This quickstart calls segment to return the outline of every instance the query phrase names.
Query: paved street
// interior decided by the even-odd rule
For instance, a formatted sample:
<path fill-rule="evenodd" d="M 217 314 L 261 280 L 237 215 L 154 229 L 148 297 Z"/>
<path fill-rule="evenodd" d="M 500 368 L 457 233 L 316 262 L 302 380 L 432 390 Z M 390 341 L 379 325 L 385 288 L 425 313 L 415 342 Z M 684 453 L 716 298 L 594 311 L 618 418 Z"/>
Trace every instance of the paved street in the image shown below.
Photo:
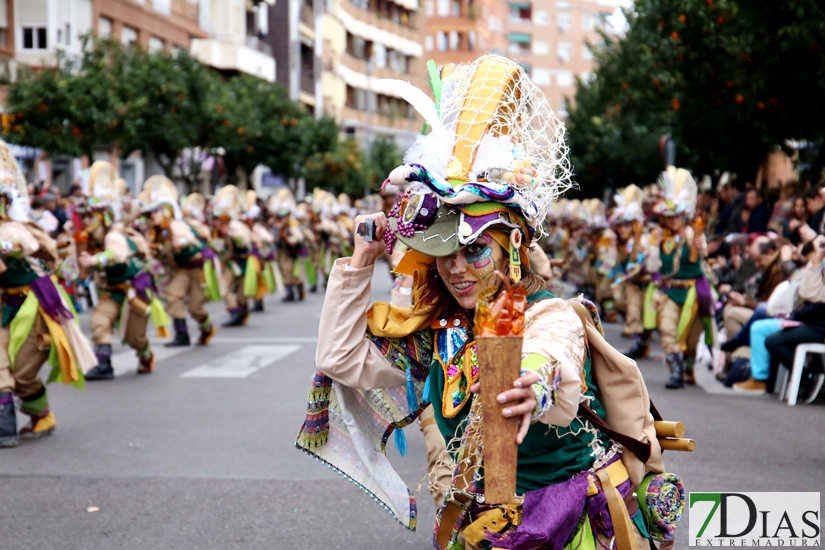
<path fill-rule="evenodd" d="M 433 503 L 426 492 L 419 495 L 419 532 L 408 533 L 360 491 L 292 447 L 302 419 L 310 379 L 323 294 L 318 293 L 302 304 L 281 304 L 276 296 L 268 299 L 266 313 L 253 314 L 246 329 L 222 329 L 209 347 L 168 350 L 157 345 L 159 361 L 155 374 L 137 377 L 132 352 L 117 346 L 114 359 L 120 375 L 112 382 L 89 383 L 85 392 L 52 384 L 49 389 L 59 428 L 53 437 L 0 452 L 0 548 L 5 550 L 56 549 L 310 549 L 360 548 L 365 549 L 430 548 Z M 667 376 L 657 347 L 653 358 L 640 363 L 655 402 L 666 418 L 682 420 L 698 445 L 696 453 L 667 453 L 667 468 L 682 475 L 689 490 L 796 491 L 825 490 L 825 440 L 822 436 L 825 408 L 822 403 L 791 408 L 770 397 L 750 398 L 715 393 L 720 386 L 710 379 L 705 383 L 714 394 L 699 387 L 668 393 L 662 387 Z M 408 429 L 409 451 L 404 459 L 388 444 L 389 455 L 413 489 L 425 474 L 423 439 L 415 426 Z M 378 266 L 373 295 L 380 300 L 388 295 L 389 281 L 384 264 Z M 621 350 L 629 344 L 618 337 L 618 325 L 608 325 L 608 338 Z M 220 304 L 209 305 L 218 324 L 226 318 Z M 687 546 L 687 530 L 685 522 L 679 546 Z"/>

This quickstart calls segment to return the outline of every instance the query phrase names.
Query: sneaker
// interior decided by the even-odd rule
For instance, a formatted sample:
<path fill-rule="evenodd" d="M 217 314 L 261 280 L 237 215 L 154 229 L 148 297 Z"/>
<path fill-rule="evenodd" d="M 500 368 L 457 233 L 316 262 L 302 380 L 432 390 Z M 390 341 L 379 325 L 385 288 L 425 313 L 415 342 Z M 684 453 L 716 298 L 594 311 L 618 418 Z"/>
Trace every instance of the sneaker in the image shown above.
<path fill-rule="evenodd" d="M 19 435 L 20 439 L 34 439 L 44 437 L 52 434 L 56 428 L 56 423 L 55 418 L 52 412 L 49 412 L 46 416 L 38 418 L 32 417 L 30 423 L 25 427 L 20 430 Z"/>
<path fill-rule="evenodd" d="M 752 378 L 748 378 L 746 381 L 733 384 L 734 391 L 756 395 L 765 394 L 767 389 L 765 381 L 758 381 Z"/>
<path fill-rule="evenodd" d="M 798 404 L 810 404 L 816 399 L 825 381 L 825 374 L 814 372 L 807 368 L 802 375 L 798 396 Z"/>

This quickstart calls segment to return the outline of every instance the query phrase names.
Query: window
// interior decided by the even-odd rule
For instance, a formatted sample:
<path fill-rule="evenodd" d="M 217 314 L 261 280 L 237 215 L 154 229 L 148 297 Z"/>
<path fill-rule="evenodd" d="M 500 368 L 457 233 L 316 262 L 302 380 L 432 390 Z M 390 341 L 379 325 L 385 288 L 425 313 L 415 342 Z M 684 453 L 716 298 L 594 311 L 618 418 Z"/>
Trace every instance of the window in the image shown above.
<path fill-rule="evenodd" d="M 65 26 L 65 42 L 64 42 L 66 46 L 71 46 L 71 25 L 67 23 Z"/>
<path fill-rule="evenodd" d="M 551 84 L 551 80 L 550 71 L 546 69 L 541 69 L 537 68 L 533 70 L 532 79 L 534 83 L 538 86 L 548 86 Z"/>
<path fill-rule="evenodd" d="M 98 21 L 98 35 L 102 37 L 106 37 L 111 35 L 112 31 L 112 20 L 108 18 L 104 17 L 100 17 Z"/>
<path fill-rule="evenodd" d="M 591 60 L 594 58 L 593 53 L 589 46 L 586 43 L 583 47 L 582 55 L 583 59 L 587 60 Z"/>
<path fill-rule="evenodd" d="M 437 12 L 438 16 L 443 17 L 448 17 L 450 13 L 450 0 L 437 0 Z"/>
<path fill-rule="evenodd" d="M 447 50 L 447 34 L 443 31 L 437 31 L 437 47 L 438 51 L 442 51 L 442 52 Z"/>
<path fill-rule="evenodd" d="M 171 11 L 171 0 L 152 0 L 152 5 L 155 10 L 156 11 L 165 15 L 170 15 Z"/>
<path fill-rule="evenodd" d="M 549 17 L 547 9 L 535 9 L 533 13 L 533 21 L 536 25 L 545 26 L 549 23 Z"/>
<path fill-rule="evenodd" d="M 124 25 L 121 30 L 121 43 L 125 46 L 129 47 L 136 43 L 138 38 L 138 31 L 131 27 Z"/>
<path fill-rule="evenodd" d="M 558 103 L 557 113 L 562 116 L 566 116 L 567 114 L 567 101 L 565 98 L 561 98 Z"/>
<path fill-rule="evenodd" d="M 154 52 L 161 51 L 165 49 L 165 43 L 163 39 L 153 36 L 149 40 L 149 46 L 148 48 L 150 52 Z"/>
<path fill-rule="evenodd" d="M 459 1 L 457 0 L 453 0 L 451 3 L 451 15 L 454 17 L 460 17 L 461 15 L 461 5 Z"/>
<path fill-rule="evenodd" d="M 560 31 L 565 32 L 571 28 L 572 24 L 572 17 L 570 12 L 560 11 L 557 15 L 557 23 Z"/>
<path fill-rule="evenodd" d="M 542 39 L 537 39 L 533 41 L 533 46 L 532 50 L 534 54 L 539 55 L 547 55 L 549 52 L 549 45 L 547 41 Z"/>
<path fill-rule="evenodd" d="M 590 14 L 584 14 L 582 17 L 582 28 L 585 30 L 591 30 L 595 28 L 596 24 L 596 17 Z"/>
<path fill-rule="evenodd" d="M 47 29 L 44 27 L 23 27 L 23 49 L 30 49 L 28 50 L 37 49 L 41 50 L 47 48 Z"/>
<path fill-rule="evenodd" d="M 531 9 L 531 5 L 528 3 L 509 3 L 509 22 L 515 23 L 530 24 L 532 16 Z"/>
<path fill-rule="evenodd" d="M 469 31 L 468 34 L 468 46 L 471 51 L 472 51 L 476 50 L 477 44 L 476 39 L 476 35 L 475 31 Z"/>
<path fill-rule="evenodd" d="M 564 62 L 568 62 L 570 59 L 572 50 L 572 46 L 570 42 L 560 41 L 557 46 L 557 54 L 560 59 Z"/>
<path fill-rule="evenodd" d="M 426 35 L 425 38 L 425 50 L 428 51 L 432 51 L 434 46 L 434 40 L 432 35 Z"/>
<path fill-rule="evenodd" d="M 449 49 L 452 51 L 456 51 L 459 49 L 460 39 L 460 34 L 456 31 L 450 31 L 449 38 Z"/>
<path fill-rule="evenodd" d="M 0 2 L 0 46 L 6 46 L 6 40 L 8 28 L 8 23 L 7 2 Z"/>
<path fill-rule="evenodd" d="M 568 87 L 573 85 L 574 80 L 572 74 L 568 72 L 562 72 L 556 76 L 557 82 L 558 87 Z"/>
<path fill-rule="evenodd" d="M 425 3 L 425 12 L 426 16 L 433 16 L 434 14 L 434 1 L 432 0 L 427 0 Z"/>

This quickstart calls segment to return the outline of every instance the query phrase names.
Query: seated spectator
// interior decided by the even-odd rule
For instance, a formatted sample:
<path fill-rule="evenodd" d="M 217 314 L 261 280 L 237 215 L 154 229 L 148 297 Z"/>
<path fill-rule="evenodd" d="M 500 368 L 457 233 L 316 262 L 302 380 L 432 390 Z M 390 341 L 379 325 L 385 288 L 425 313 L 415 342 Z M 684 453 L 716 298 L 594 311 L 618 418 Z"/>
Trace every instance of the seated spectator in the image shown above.
<path fill-rule="evenodd" d="M 766 232 L 771 215 L 771 208 L 765 202 L 764 195 L 755 189 L 751 189 L 746 192 L 745 205 L 749 212 L 749 216 L 747 222 L 747 233 L 762 233 Z"/>
<path fill-rule="evenodd" d="M 766 392 L 770 371 L 770 364 L 763 356 L 762 343 L 772 359 L 776 360 L 790 370 L 793 365 L 795 351 L 798 344 L 815 342 L 820 343 L 825 342 L 825 280 L 823 276 L 823 260 L 825 260 L 825 237 L 819 236 L 816 240 L 811 259 L 802 272 L 799 282 L 798 297 L 804 303 L 794 309 L 788 320 L 776 319 L 766 319 L 755 322 L 751 329 L 752 356 L 751 361 L 751 375 L 748 380 L 734 385 L 736 391 L 760 394 Z M 807 393 L 815 395 L 821 387 L 825 375 L 819 373 L 808 378 L 812 384 Z"/>
<path fill-rule="evenodd" d="M 735 324 L 740 319 L 739 315 L 746 315 L 745 310 L 751 311 L 750 316 L 740 330 L 735 333 L 728 333 L 728 341 L 721 345 L 722 351 L 730 352 L 735 351 L 738 347 L 749 345 L 749 333 L 750 325 L 757 320 L 768 317 L 766 305 L 767 301 L 777 286 L 789 277 L 782 268 L 782 258 L 777 241 L 769 240 L 765 237 L 753 242 L 756 246 L 754 261 L 762 271 L 759 286 L 755 297 L 751 298 L 735 292 L 731 292 L 728 297 L 728 314 L 725 318 L 725 326 L 726 330 L 735 328 Z"/>
<path fill-rule="evenodd" d="M 806 221 L 806 226 L 800 227 L 800 236 L 803 242 L 808 242 L 814 239 L 816 235 L 823 233 L 823 218 L 825 218 L 825 200 L 823 200 L 818 188 L 811 188 L 804 195 L 805 204 L 808 217 Z"/>
<path fill-rule="evenodd" d="M 757 302 L 753 300 L 760 287 L 762 271 L 757 264 L 759 260 L 761 244 L 771 241 L 766 235 L 753 238 L 748 247 L 746 256 L 742 258 L 738 270 L 738 276 L 737 281 L 727 294 L 727 300 L 723 312 L 724 326 L 729 339 L 738 333 L 753 313 Z M 748 307 L 749 303 L 753 307 Z"/>

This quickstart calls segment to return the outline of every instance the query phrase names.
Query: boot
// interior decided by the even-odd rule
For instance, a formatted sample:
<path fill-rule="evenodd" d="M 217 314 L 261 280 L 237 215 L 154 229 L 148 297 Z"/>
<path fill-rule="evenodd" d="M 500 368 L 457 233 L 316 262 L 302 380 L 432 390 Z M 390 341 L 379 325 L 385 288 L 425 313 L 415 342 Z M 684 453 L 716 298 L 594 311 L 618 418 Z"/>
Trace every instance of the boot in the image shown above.
<path fill-rule="evenodd" d="M 212 338 L 217 332 L 216 328 L 211 321 L 209 317 L 199 324 L 200 333 L 198 343 L 199 346 L 203 346 L 207 345 Z"/>
<path fill-rule="evenodd" d="M 309 288 L 309 292 L 312 293 L 316 293 L 318 288 L 317 282 Z"/>
<path fill-rule="evenodd" d="M 230 316 L 228 320 L 221 325 L 227 327 L 231 327 L 242 326 L 244 323 L 244 316 L 242 308 L 237 307 L 229 311 Z"/>
<path fill-rule="evenodd" d="M 32 416 L 29 424 L 20 430 L 19 435 L 20 439 L 36 439 L 50 435 L 55 431 L 56 427 L 55 417 L 48 409 L 43 416 Z"/>
<path fill-rule="evenodd" d="M 138 357 L 139 363 L 137 371 L 138 374 L 149 374 L 153 372 L 155 365 L 155 360 L 154 355 L 149 346 L 148 345 L 145 351 L 138 353 Z M 187 339 L 188 341 L 188 334 Z"/>
<path fill-rule="evenodd" d="M 675 353 L 666 355 L 666 362 L 670 369 L 671 376 L 664 386 L 668 389 L 679 389 L 684 388 L 683 371 L 684 373 L 684 361 L 682 353 Z"/>
<path fill-rule="evenodd" d="M 95 347 L 95 354 L 99 364 L 85 374 L 85 380 L 109 380 L 114 378 L 114 372 L 111 363 L 111 345 L 107 344 L 103 344 Z"/>
<path fill-rule="evenodd" d="M 164 347 L 187 347 L 191 345 L 187 327 L 186 319 L 174 319 L 174 329 L 175 333 L 174 338 L 171 342 L 166 343 Z"/>
<path fill-rule="evenodd" d="M 305 291 L 304 284 L 300 282 L 297 286 L 297 297 L 299 301 L 303 301 L 305 298 Z"/>
<path fill-rule="evenodd" d="M 0 392 L 0 448 L 17 446 L 19 442 L 17 431 L 16 416 L 12 393 L 10 392 Z"/>
<path fill-rule="evenodd" d="M 262 299 L 260 300 L 253 300 L 254 305 L 252 311 L 255 312 L 263 312 L 264 310 L 264 303 Z"/>
<path fill-rule="evenodd" d="M 639 334 L 633 334 L 630 336 L 632 344 L 631 347 L 624 355 L 635 360 L 642 359 L 648 357 L 650 350 L 649 341 L 645 340 L 643 335 Z"/>
<path fill-rule="evenodd" d="M 295 285 L 285 285 L 285 295 L 281 302 L 291 302 L 295 301 L 295 294 L 294 296 L 295 289 Z"/>
<path fill-rule="evenodd" d="M 686 384 L 692 385 L 696 384 L 695 372 L 694 367 L 695 363 L 695 359 L 685 359 L 685 366 L 683 375 L 683 379 Z"/>
<path fill-rule="evenodd" d="M 241 322 L 242 326 L 247 324 L 250 315 L 250 311 L 247 307 L 243 307 L 241 313 Z"/>

